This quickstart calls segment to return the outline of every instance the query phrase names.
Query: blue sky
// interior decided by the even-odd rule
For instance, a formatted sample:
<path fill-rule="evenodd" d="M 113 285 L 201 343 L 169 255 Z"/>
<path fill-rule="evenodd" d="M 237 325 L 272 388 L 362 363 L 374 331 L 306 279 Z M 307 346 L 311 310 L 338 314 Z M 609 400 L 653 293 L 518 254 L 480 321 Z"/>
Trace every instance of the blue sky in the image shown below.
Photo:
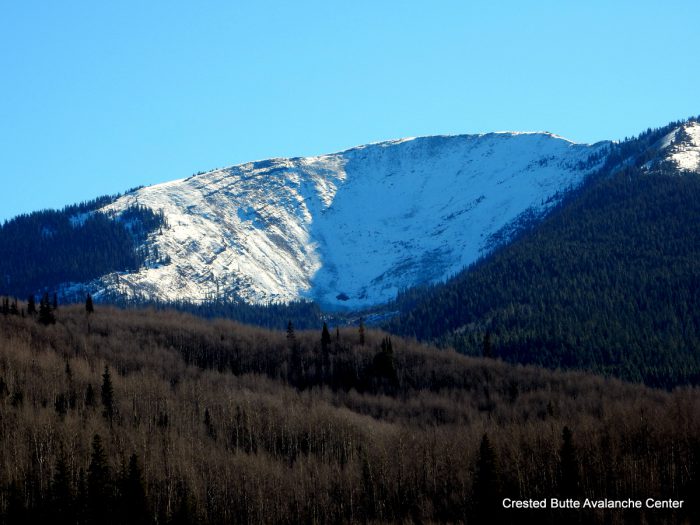
<path fill-rule="evenodd" d="M 377 140 L 419 135 L 487 132 L 499 130 L 547 130 L 581 142 L 625 138 L 648 128 L 700 113 L 700 60 L 697 53 L 697 25 L 700 15 L 698 1 L 532 1 L 454 1 L 253 2 L 129 1 L 109 2 L 24 0 L 0 4 L 0 180 L 0 219 L 47 207 L 55 207 L 130 188 L 188 176 L 195 172 L 260 158 L 326 153 Z"/>

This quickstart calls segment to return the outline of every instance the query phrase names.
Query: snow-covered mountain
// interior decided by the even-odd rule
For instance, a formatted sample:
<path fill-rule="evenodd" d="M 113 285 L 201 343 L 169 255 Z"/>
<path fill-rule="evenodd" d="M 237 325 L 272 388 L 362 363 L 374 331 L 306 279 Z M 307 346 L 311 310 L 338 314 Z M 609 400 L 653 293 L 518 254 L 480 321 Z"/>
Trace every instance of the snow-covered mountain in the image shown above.
<path fill-rule="evenodd" d="M 522 216 L 541 215 L 568 189 L 577 185 L 600 164 L 605 144 L 580 145 L 548 133 L 503 133 L 413 138 L 371 144 L 328 155 L 251 162 L 137 190 L 122 197 L 100 211 L 117 215 L 134 203 L 163 211 L 169 226 L 151 234 L 145 244 L 156 262 L 134 273 L 109 274 L 90 284 L 97 297 L 109 293 L 160 299 L 200 301 L 208 298 L 237 296 L 254 303 L 311 298 L 328 308 L 359 308 L 391 300 L 400 288 L 445 279 L 488 252 L 509 228 Z"/>
<path fill-rule="evenodd" d="M 696 172 L 700 171 L 700 123 L 693 121 L 689 121 L 679 126 L 664 137 L 658 146 L 659 156 L 651 162 L 650 166 L 666 161 L 671 163 L 672 168 L 676 169 L 682 172 Z"/>

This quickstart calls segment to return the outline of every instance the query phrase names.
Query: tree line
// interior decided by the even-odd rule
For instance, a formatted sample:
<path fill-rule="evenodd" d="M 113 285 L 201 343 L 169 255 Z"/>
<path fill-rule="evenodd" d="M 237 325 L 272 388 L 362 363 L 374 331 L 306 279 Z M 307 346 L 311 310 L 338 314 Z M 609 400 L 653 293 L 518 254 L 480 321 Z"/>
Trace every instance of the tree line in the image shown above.
<path fill-rule="evenodd" d="M 61 210 L 46 210 L 18 216 L 0 225 L 0 249 L 3 255 L 0 259 L 0 294 L 25 297 L 29 294 L 55 289 L 61 284 L 73 282 L 84 283 L 111 272 L 136 270 L 152 259 L 155 255 L 140 247 L 147 235 L 167 225 L 162 212 L 156 212 L 144 206 L 134 205 L 125 210 L 119 219 L 94 211 L 114 200 L 117 196 L 99 198 L 92 201 L 67 207 Z"/>

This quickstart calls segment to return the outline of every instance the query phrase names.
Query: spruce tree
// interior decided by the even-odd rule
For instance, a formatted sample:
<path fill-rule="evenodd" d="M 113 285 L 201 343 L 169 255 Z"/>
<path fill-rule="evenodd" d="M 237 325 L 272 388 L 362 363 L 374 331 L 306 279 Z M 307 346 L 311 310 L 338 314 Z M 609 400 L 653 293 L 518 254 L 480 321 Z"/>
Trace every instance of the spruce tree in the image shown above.
<path fill-rule="evenodd" d="M 96 433 L 93 438 L 92 445 L 91 459 L 88 470 L 87 483 L 87 506 L 89 521 L 95 523 L 104 523 L 110 511 L 110 505 L 111 479 L 110 470 L 108 466 L 105 453 L 100 436 Z"/>
<path fill-rule="evenodd" d="M 92 314 L 94 311 L 94 306 L 92 298 L 90 293 L 88 293 L 87 296 L 85 304 L 85 309 L 87 314 Z"/>
<path fill-rule="evenodd" d="M 120 486 L 121 503 L 120 508 L 122 515 L 122 522 L 137 525 L 149 523 L 149 513 L 142 475 L 136 454 L 132 454 L 129 460 L 128 467 L 121 473 Z"/>
<path fill-rule="evenodd" d="M 28 299 L 27 310 L 27 314 L 30 315 L 34 315 L 37 313 L 36 306 L 35 298 L 33 294 L 31 294 Z"/>
<path fill-rule="evenodd" d="M 294 345 L 296 340 L 295 335 L 294 327 L 292 321 L 290 320 L 288 321 L 287 330 L 287 340 L 289 348 L 293 348 Z"/>
<path fill-rule="evenodd" d="M 114 414 L 113 389 L 109 367 L 105 365 L 105 369 L 103 375 L 103 381 L 101 389 L 101 398 L 103 406 L 103 416 L 111 422 Z"/>
<path fill-rule="evenodd" d="M 362 318 L 360 318 L 358 333 L 359 331 L 359 344 L 364 347 L 365 341 L 365 328 L 364 323 Z"/>
<path fill-rule="evenodd" d="M 491 339 L 491 335 L 490 330 L 487 330 L 484 336 L 482 345 L 483 357 L 488 358 L 493 357 L 493 349 Z"/>
<path fill-rule="evenodd" d="M 84 401 L 86 407 L 94 407 L 95 405 L 95 391 L 92 385 L 93 384 L 88 384 L 87 388 L 86 389 Z"/>
<path fill-rule="evenodd" d="M 499 472 L 496 455 L 491 444 L 487 434 L 484 434 L 480 444 L 475 476 L 473 495 L 474 508 L 478 523 L 485 523 L 488 518 L 493 519 L 498 513 L 500 506 L 499 487 Z"/>
<path fill-rule="evenodd" d="M 52 522 L 58 524 L 69 524 L 75 522 L 75 505 L 70 474 L 68 467 L 62 455 L 59 455 L 55 465 L 54 474 L 51 484 L 51 504 Z"/>
<path fill-rule="evenodd" d="M 50 303 L 48 293 L 45 293 L 42 298 L 40 302 L 38 317 L 38 321 L 44 325 L 55 324 L 56 320 Z"/>
<path fill-rule="evenodd" d="M 560 451 L 560 494 L 562 498 L 576 498 L 579 494 L 579 464 L 578 453 L 574 444 L 572 432 L 568 426 L 564 426 L 562 434 L 562 445 Z"/>
<path fill-rule="evenodd" d="M 205 408 L 204 420 L 204 424 L 207 434 L 210 438 L 215 439 L 216 435 L 215 431 L 209 410 Z"/>
<path fill-rule="evenodd" d="M 331 341 L 331 337 L 328 328 L 327 324 L 324 322 L 322 332 L 321 340 L 322 350 L 325 352 L 329 351 L 328 350 L 328 346 L 330 345 Z"/>

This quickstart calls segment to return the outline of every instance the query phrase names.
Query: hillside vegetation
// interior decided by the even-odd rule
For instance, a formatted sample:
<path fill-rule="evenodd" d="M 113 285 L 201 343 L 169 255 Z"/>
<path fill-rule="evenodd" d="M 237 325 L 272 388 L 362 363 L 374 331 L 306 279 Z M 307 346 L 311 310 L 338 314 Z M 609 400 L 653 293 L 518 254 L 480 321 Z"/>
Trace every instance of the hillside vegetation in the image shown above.
<path fill-rule="evenodd" d="M 118 196 L 104 196 L 91 201 L 65 207 L 61 210 L 44 210 L 18 216 L 0 225 L 0 293 L 26 298 L 29 294 L 47 290 L 54 291 L 61 284 L 73 282 L 84 283 L 108 273 L 118 271 L 134 271 L 148 263 L 163 262 L 158 253 L 151 253 L 145 248 L 140 246 L 148 234 L 167 225 L 164 216 L 160 213 L 136 204 L 123 211 L 119 218 L 95 211 L 111 202 Z"/>
<path fill-rule="evenodd" d="M 577 373 L 554 372 L 441 351 L 376 331 L 352 328 L 306 331 L 272 331 L 224 321 L 206 321 L 183 313 L 113 309 L 97 305 L 95 314 L 87 314 L 83 306 L 60 307 L 43 325 L 32 315 L 0 315 L 0 514 L 2 523 L 401 523 L 413 522 L 536 523 L 672 523 L 700 518 L 693 496 L 700 492 L 700 391 L 688 388 L 668 392 Z M 621 499 L 674 498 L 687 500 L 682 510 L 588 511 L 584 512 L 501 510 L 500 499 L 558 497 Z"/>
<path fill-rule="evenodd" d="M 550 367 L 580 368 L 667 388 L 680 384 L 700 384 L 700 228 L 700 175 L 680 172 L 667 162 L 658 161 L 658 143 L 676 124 L 641 136 L 613 148 L 604 170 L 568 197 L 550 216 L 514 241 L 446 283 L 430 288 L 408 290 L 398 298 L 394 307 L 402 313 L 387 326 L 391 331 L 454 347 L 465 354 L 482 355 L 487 332 L 494 355 L 511 362 L 529 363 Z"/>

